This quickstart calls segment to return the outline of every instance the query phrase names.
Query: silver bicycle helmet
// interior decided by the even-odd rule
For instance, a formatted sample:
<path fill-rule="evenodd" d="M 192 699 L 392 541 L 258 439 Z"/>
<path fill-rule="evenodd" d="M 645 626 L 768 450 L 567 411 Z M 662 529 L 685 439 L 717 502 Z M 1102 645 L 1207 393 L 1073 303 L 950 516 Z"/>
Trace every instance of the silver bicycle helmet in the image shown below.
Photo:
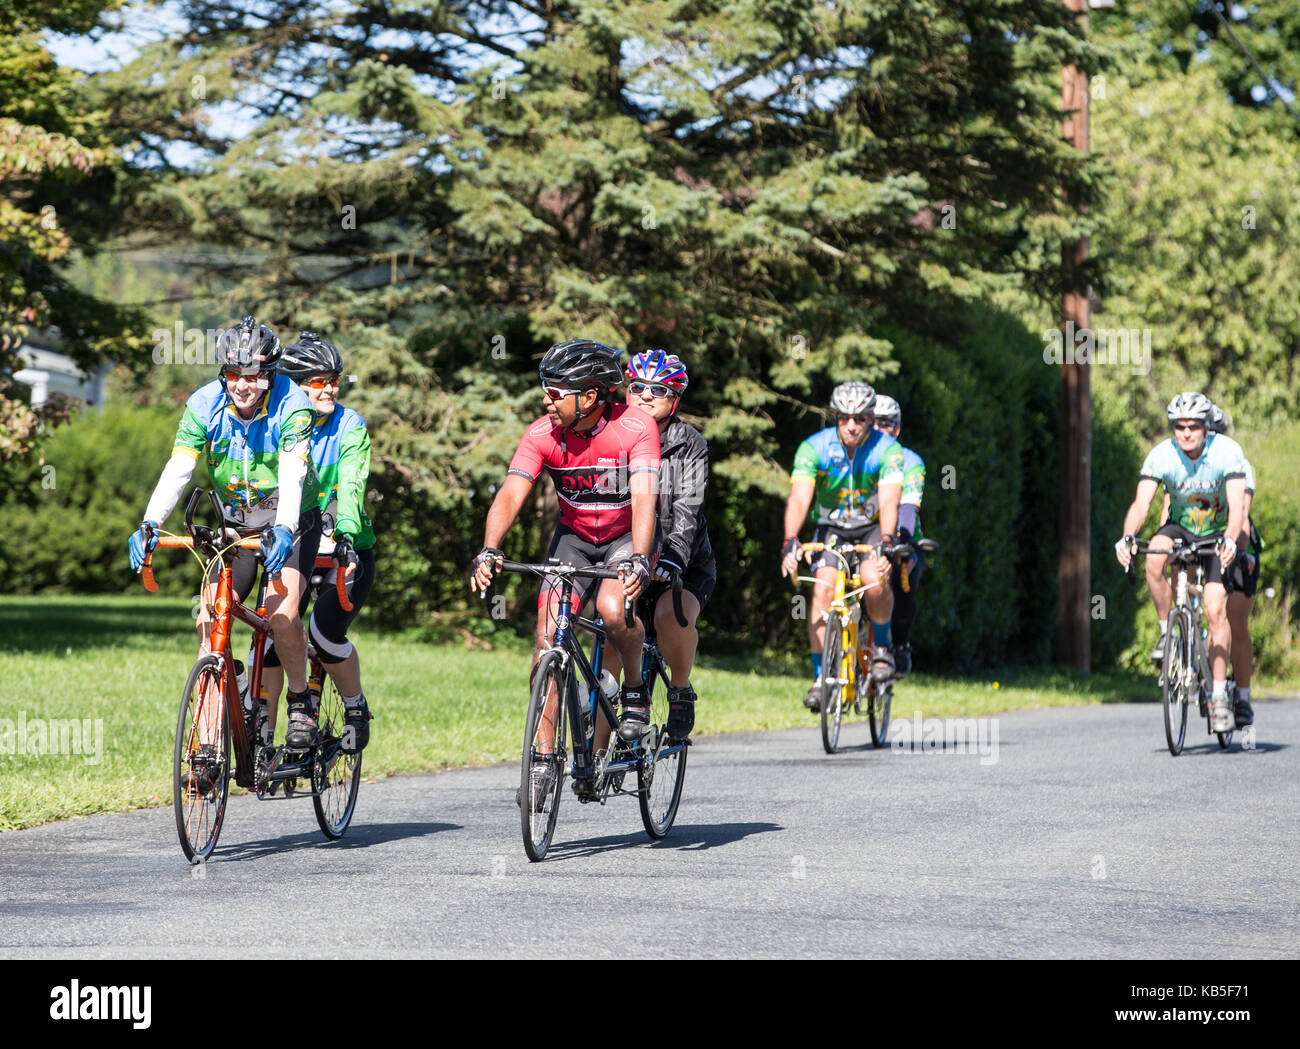
<path fill-rule="evenodd" d="M 1183 392 L 1172 399 L 1167 407 L 1167 418 L 1171 424 L 1179 419 L 1193 419 L 1208 424 L 1213 411 L 1213 405 L 1203 394 L 1195 392 Z"/>
<path fill-rule="evenodd" d="M 830 408 L 837 414 L 848 415 L 871 414 L 876 401 L 876 394 L 872 387 L 865 382 L 851 381 L 839 385 L 833 390 L 830 399 Z"/>
<path fill-rule="evenodd" d="M 1212 411 L 1210 416 L 1208 425 L 1210 432 L 1222 434 L 1226 434 L 1232 426 L 1232 420 L 1218 405 L 1212 405 Z"/>

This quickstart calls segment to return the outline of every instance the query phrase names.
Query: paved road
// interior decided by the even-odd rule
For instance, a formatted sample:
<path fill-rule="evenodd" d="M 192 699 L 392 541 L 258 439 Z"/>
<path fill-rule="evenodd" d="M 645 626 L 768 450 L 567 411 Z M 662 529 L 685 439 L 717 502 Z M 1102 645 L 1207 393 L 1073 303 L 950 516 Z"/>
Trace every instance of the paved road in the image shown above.
<path fill-rule="evenodd" d="M 767 957 L 1300 957 L 1300 834 L 1300 702 L 1260 702 L 1256 749 L 1225 752 L 1194 723 L 1183 757 L 1169 756 L 1155 704 L 1007 713 L 985 723 L 985 753 L 862 749 L 827 757 L 815 729 L 702 738 L 693 749 L 685 799 L 671 837 L 651 845 L 632 799 L 616 799 L 603 809 L 564 798 L 553 852 L 542 864 L 529 864 L 520 844 L 513 765 L 395 778 L 363 786 L 355 824 L 343 841 L 325 843 L 308 802 L 232 798 L 223 836 L 211 863 L 191 869 L 177 846 L 171 808 L 83 819 L 0 835 L 0 957 L 157 957 L 204 956 L 429 957 L 506 956 Z M 312 929 L 310 950 L 289 928 L 314 914 L 331 920 Z M 845 731 L 849 744 L 866 740 L 864 722 Z"/>

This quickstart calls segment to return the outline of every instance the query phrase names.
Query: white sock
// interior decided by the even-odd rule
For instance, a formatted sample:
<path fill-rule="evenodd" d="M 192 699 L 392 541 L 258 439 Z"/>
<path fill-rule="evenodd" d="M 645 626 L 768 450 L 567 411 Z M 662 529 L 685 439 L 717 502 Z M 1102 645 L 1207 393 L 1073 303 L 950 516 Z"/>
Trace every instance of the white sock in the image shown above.
<path fill-rule="evenodd" d="M 1212 692 L 1212 700 L 1216 702 L 1221 701 L 1226 699 L 1226 679 L 1220 680 L 1217 679 L 1213 681 Z"/>
<path fill-rule="evenodd" d="M 1159 620 L 1159 625 L 1162 638 L 1167 634 L 1168 623 L 1167 618 L 1163 620 Z"/>

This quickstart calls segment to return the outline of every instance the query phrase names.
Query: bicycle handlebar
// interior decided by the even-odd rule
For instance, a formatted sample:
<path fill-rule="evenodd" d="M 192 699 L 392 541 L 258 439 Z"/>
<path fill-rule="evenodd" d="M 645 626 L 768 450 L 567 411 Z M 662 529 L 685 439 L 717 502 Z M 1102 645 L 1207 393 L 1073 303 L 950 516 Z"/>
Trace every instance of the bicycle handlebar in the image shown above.
<path fill-rule="evenodd" d="M 1151 555 L 1172 557 L 1176 562 L 1189 566 L 1200 557 L 1216 551 L 1223 537 L 1198 539 L 1189 544 L 1180 537 L 1175 537 L 1173 547 L 1150 550 L 1150 540 L 1134 539 L 1132 546 L 1136 555 Z M 1133 584 L 1135 580 L 1132 558 L 1125 570 L 1126 578 Z"/>
<path fill-rule="evenodd" d="M 595 567 L 584 568 L 568 564 L 553 563 L 547 564 L 537 564 L 521 563 L 503 559 L 493 573 L 495 578 L 496 572 L 525 572 L 542 575 L 567 576 L 571 578 L 620 579 L 620 573 L 618 569 Z M 633 602 L 624 598 L 624 617 L 626 626 L 631 627 L 634 621 L 633 612 Z M 483 600 L 491 602 L 494 592 L 494 582 L 482 592 Z"/>

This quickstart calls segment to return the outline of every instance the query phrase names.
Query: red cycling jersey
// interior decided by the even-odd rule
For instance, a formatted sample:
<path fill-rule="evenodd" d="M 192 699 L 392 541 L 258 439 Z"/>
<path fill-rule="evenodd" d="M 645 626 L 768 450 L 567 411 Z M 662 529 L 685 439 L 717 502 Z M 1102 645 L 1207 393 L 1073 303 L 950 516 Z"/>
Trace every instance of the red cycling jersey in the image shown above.
<path fill-rule="evenodd" d="M 660 460 L 659 430 L 653 419 L 638 408 L 616 403 L 593 429 L 584 433 L 560 430 L 546 415 L 530 424 L 511 461 L 509 471 L 535 482 L 544 467 L 551 475 L 558 495 L 561 521 L 587 542 L 604 543 L 631 531 L 632 517 L 629 480 L 633 473 L 658 471 Z"/>

